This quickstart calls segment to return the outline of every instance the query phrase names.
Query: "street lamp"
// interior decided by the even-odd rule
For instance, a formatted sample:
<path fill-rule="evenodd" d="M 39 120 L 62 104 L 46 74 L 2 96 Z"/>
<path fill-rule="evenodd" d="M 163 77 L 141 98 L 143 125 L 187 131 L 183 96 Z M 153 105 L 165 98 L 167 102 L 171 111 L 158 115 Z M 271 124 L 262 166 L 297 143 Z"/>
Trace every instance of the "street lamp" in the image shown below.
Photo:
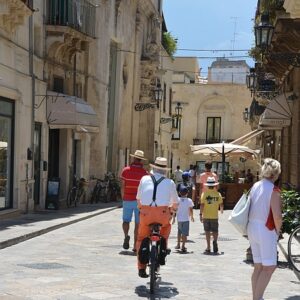
<path fill-rule="evenodd" d="M 251 97 L 254 92 L 256 88 L 257 84 L 257 76 L 255 72 L 255 68 L 250 68 L 250 72 L 246 77 L 246 81 L 247 87 L 251 92 Z"/>
<path fill-rule="evenodd" d="M 163 93 L 163 89 L 161 88 L 161 84 L 158 82 L 153 92 L 154 92 L 154 100 L 156 101 L 157 107 L 158 108 L 159 108 L 159 104 L 161 100 L 162 102 Z"/>
<path fill-rule="evenodd" d="M 156 102 L 154 103 L 137 102 L 134 107 L 135 111 L 142 111 L 147 109 L 151 109 L 156 107 L 159 108 L 159 104 L 162 100 L 163 94 L 163 90 L 161 87 L 161 85 L 159 81 L 156 86 L 152 91 L 153 100 Z"/>
<path fill-rule="evenodd" d="M 255 41 L 256 47 L 260 48 L 264 53 L 270 45 L 272 37 L 274 30 L 274 26 L 269 23 L 269 14 L 264 12 L 261 16 L 261 22 L 258 26 L 257 24 L 254 28 L 255 30 Z"/>
<path fill-rule="evenodd" d="M 243 120 L 246 122 L 248 122 L 250 118 L 250 113 L 248 108 L 245 108 L 243 112 Z"/>
<path fill-rule="evenodd" d="M 160 122 L 161 124 L 165 124 L 172 121 L 173 123 L 172 128 L 177 128 L 178 124 L 178 120 L 182 118 L 182 107 L 180 102 L 178 102 L 175 108 L 175 114 L 172 115 L 172 117 L 166 118 L 160 118 Z"/>

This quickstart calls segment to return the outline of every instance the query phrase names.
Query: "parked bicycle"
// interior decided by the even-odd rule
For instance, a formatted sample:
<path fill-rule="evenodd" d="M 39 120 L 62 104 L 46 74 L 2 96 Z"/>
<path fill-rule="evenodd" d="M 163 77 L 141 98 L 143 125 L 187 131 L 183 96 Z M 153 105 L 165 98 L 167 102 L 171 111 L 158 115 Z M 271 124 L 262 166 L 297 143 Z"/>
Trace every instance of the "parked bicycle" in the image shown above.
<path fill-rule="evenodd" d="M 81 198 L 84 196 L 85 196 L 86 191 L 85 190 L 86 181 L 83 177 L 78 180 L 75 175 L 73 178 L 73 184 L 68 193 L 67 198 L 67 202 L 66 200 L 67 207 L 72 207 L 72 206 L 76 207 L 78 203 L 80 203 Z"/>
<path fill-rule="evenodd" d="M 298 225 L 292 232 L 289 237 L 288 244 L 288 258 L 290 263 L 295 270 L 300 273 L 300 225 Z"/>
<path fill-rule="evenodd" d="M 118 179 L 116 178 L 115 174 L 109 172 L 109 173 L 106 174 L 105 177 L 108 183 L 107 188 L 107 202 L 112 202 L 119 201 L 121 198 L 121 192 L 120 183 Z"/>
<path fill-rule="evenodd" d="M 91 201 L 89 201 L 93 204 L 94 203 L 103 202 L 107 202 L 107 196 L 108 182 L 104 180 L 100 179 L 97 178 L 96 184 L 93 190 L 91 197 Z"/>

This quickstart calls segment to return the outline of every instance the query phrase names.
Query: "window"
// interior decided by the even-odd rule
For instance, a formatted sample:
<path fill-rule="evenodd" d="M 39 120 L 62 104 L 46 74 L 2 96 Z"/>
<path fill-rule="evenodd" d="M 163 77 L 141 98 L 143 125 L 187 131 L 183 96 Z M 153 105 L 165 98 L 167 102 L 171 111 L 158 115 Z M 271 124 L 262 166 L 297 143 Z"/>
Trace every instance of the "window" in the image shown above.
<path fill-rule="evenodd" d="M 13 159 L 14 119 L 14 103 L 7 99 L 0 96 L 0 210 L 12 207 L 13 191 Z"/>
<path fill-rule="evenodd" d="M 209 143 L 216 143 L 220 142 L 221 128 L 221 118 L 219 117 L 208 117 L 207 119 L 206 138 L 206 142 Z"/>
<path fill-rule="evenodd" d="M 173 92 L 172 94 L 172 89 L 169 89 L 169 115 L 172 116 L 172 98 Z"/>
<path fill-rule="evenodd" d="M 165 114 L 166 110 L 166 97 L 167 99 L 166 90 L 166 83 L 164 83 L 163 94 L 163 111 Z"/>
<path fill-rule="evenodd" d="M 172 135 L 172 140 L 180 140 L 181 124 L 181 119 L 173 119 L 172 124 L 172 128 L 176 128 L 176 130 Z"/>

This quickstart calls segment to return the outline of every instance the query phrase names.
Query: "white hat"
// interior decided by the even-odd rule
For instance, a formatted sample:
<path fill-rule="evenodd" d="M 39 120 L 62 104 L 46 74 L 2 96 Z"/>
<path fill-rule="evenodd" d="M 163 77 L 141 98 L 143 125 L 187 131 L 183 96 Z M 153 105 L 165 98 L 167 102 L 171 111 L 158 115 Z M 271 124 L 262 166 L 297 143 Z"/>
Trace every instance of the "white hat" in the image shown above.
<path fill-rule="evenodd" d="M 154 164 L 150 164 L 150 166 L 154 168 L 166 170 L 170 170 L 171 169 L 167 167 L 167 159 L 163 157 L 157 157 L 155 160 Z"/>
<path fill-rule="evenodd" d="M 218 185 L 218 182 L 216 182 L 214 177 L 208 177 L 207 180 L 207 182 L 203 184 L 206 186 L 214 186 Z"/>
<path fill-rule="evenodd" d="M 144 152 L 141 150 L 136 150 L 134 154 L 130 154 L 131 157 L 133 157 L 144 160 L 148 160 L 145 158 L 144 157 Z"/>

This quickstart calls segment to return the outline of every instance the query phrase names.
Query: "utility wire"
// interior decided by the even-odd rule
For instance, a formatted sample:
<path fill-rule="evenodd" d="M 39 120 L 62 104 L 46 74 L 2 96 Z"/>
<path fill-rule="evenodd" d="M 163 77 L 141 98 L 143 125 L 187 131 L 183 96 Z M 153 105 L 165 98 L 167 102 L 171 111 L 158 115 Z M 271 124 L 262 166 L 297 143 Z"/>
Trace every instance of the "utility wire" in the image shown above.
<path fill-rule="evenodd" d="M 178 48 L 177 51 L 184 51 L 201 52 L 246 52 L 251 50 L 249 49 L 196 49 L 182 48 Z"/>
<path fill-rule="evenodd" d="M 248 58 L 251 56 L 247 55 L 241 55 L 237 56 L 222 56 L 221 58 L 227 59 L 226 58 L 230 59 L 234 58 L 237 59 L 244 58 Z M 191 56 L 192 58 L 205 59 L 216 59 L 221 57 L 219 56 Z M 116 50 L 120 52 L 125 52 L 135 54 L 137 54 L 137 52 L 130 50 L 120 49 Z M 160 55 L 160 57 L 171 57 L 168 55 Z M 188 56 L 183 56 L 186 57 Z"/>

